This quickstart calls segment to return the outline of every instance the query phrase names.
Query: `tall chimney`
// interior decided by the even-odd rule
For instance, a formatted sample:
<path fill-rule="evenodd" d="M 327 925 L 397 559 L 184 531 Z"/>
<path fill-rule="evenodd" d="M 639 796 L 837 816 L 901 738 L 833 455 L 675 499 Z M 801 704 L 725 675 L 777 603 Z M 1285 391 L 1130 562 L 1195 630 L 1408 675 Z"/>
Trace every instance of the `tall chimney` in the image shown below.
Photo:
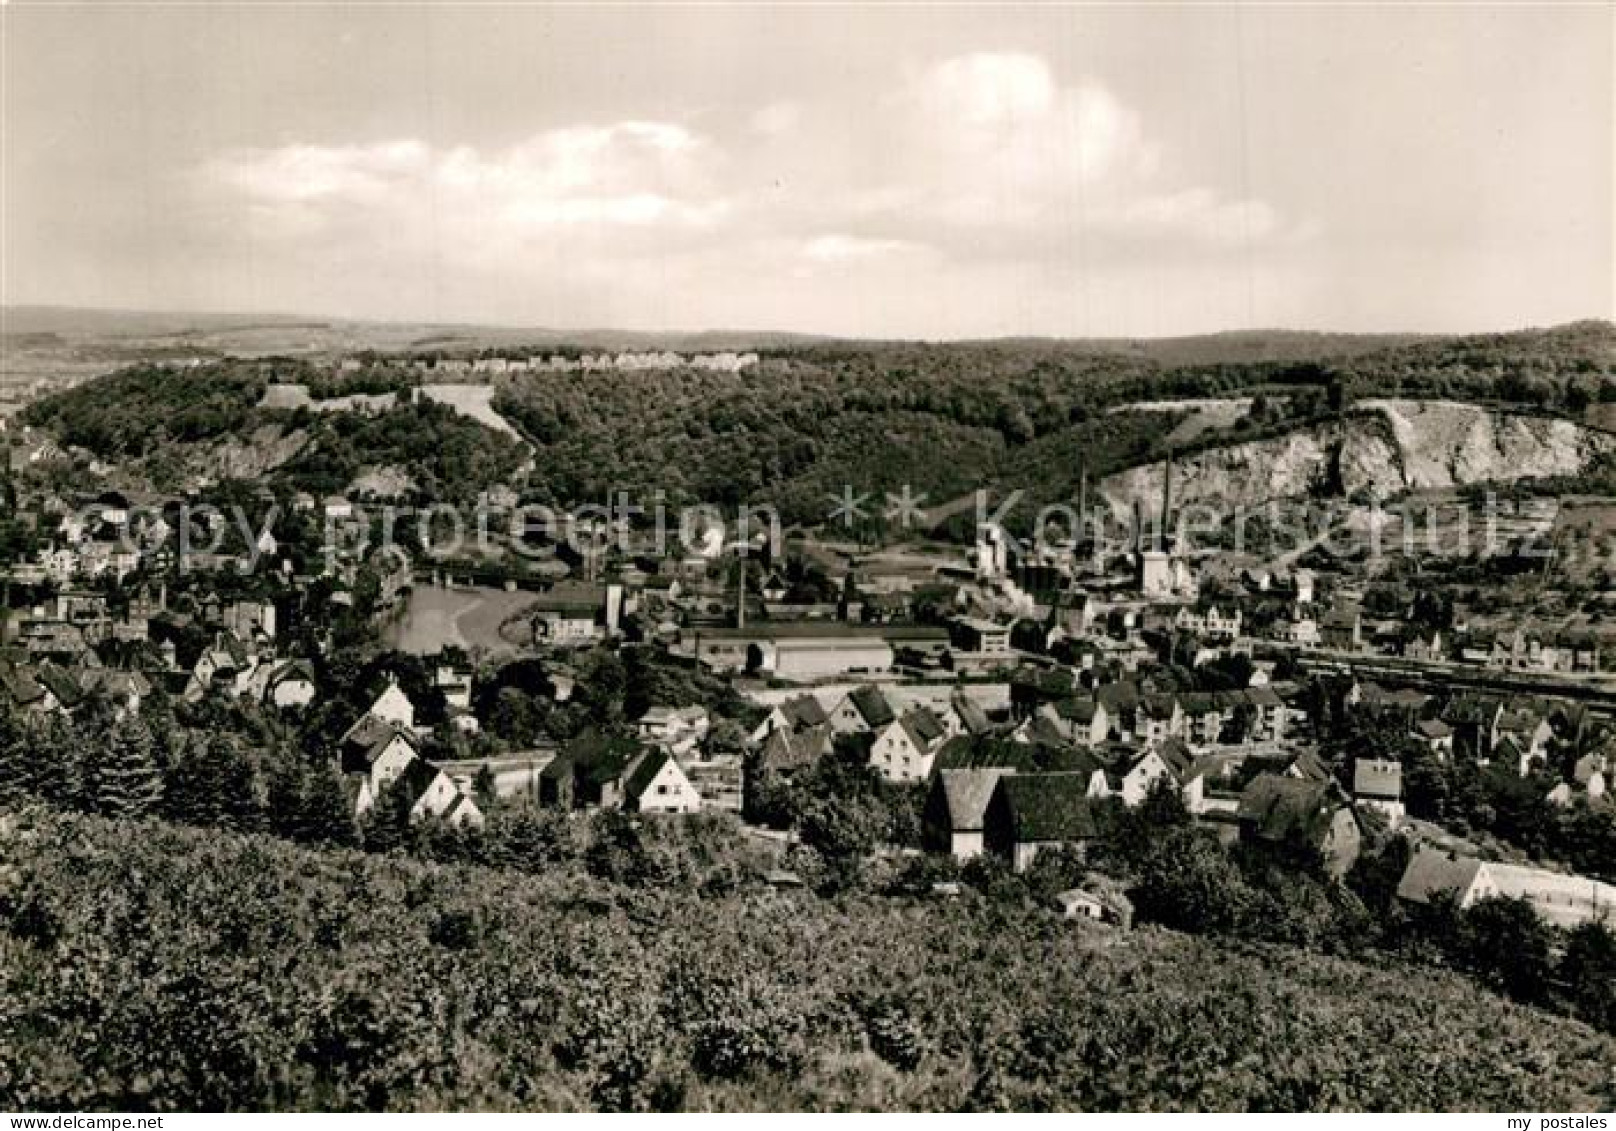
<path fill-rule="evenodd" d="M 1086 532 L 1087 520 L 1087 499 L 1089 479 L 1087 460 L 1085 459 L 1082 464 L 1080 479 L 1080 489 L 1078 515 L 1079 530 L 1077 535 L 1079 542 Z"/>
<path fill-rule="evenodd" d="M 1169 552 L 1172 548 L 1169 538 L 1173 465 L 1173 452 L 1170 448 L 1165 461 L 1162 503 L 1158 535 L 1160 548 Z"/>

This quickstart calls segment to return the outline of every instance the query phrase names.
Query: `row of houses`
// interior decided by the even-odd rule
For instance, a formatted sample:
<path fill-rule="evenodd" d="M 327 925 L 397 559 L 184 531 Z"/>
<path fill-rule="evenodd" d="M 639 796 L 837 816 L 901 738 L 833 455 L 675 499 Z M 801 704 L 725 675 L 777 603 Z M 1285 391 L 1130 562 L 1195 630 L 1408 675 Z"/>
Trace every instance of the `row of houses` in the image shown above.
<path fill-rule="evenodd" d="M 1156 782 L 1164 780 L 1184 794 L 1192 812 L 1207 814 L 1203 790 L 1216 767 L 1190 758 L 1181 749 L 1149 752 L 1128 764 L 1029 771 L 1005 759 L 988 759 L 998 764 L 955 765 L 941 770 L 932 782 L 923 815 L 927 846 L 965 861 L 988 852 L 1002 856 L 1017 872 L 1030 868 L 1041 852 L 1059 848 L 1084 852 L 1109 834 L 1106 798 L 1117 797 L 1125 807 L 1140 803 Z M 1232 809 L 1219 809 L 1224 827 L 1233 827 L 1240 838 L 1281 851 L 1315 855 L 1331 875 L 1342 876 L 1354 865 L 1361 850 L 1362 828 L 1355 804 L 1332 779 L 1285 772 L 1262 772 L 1243 788 Z"/>

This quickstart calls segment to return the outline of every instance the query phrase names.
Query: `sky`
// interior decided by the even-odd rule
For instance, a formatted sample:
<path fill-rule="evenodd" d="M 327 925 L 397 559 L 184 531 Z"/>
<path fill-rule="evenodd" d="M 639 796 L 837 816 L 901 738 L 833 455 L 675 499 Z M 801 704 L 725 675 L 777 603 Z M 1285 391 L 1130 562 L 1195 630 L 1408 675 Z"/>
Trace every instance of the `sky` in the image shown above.
<path fill-rule="evenodd" d="M 337 318 L 648 330 L 747 329 L 935 339 L 1017 335 L 1150 337 L 1256 327 L 1362 331 L 1495 331 L 1616 314 L 1616 29 L 1612 6 L 1229 7 L 296 5 L 44 5 L 14 0 L 0 8 L 0 301 L 138 309 L 285 312 Z"/>

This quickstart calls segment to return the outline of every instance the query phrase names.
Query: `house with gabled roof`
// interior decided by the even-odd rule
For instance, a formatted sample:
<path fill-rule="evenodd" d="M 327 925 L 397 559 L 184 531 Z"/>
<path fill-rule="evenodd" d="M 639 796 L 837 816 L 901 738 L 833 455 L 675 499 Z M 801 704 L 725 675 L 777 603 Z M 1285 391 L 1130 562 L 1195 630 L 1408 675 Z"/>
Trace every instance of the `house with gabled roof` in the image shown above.
<path fill-rule="evenodd" d="M 263 681 L 263 698 L 266 703 L 281 709 L 305 707 L 312 703 L 316 693 L 314 667 L 305 659 L 290 659 L 268 665 Z"/>
<path fill-rule="evenodd" d="M 759 749 L 755 759 L 759 771 L 786 776 L 813 765 L 834 751 L 833 734 L 828 722 L 821 725 L 793 732 L 782 728 L 771 731 Z"/>
<path fill-rule="evenodd" d="M 986 812 L 999 778 L 1015 770 L 1007 766 L 941 770 L 933 776 L 923 814 L 923 831 L 927 846 L 937 851 L 948 851 L 955 859 L 963 862 L 981 855 L 984 850 L 984 835 Z"/>
<path fill-rule="evenodd" d="M 700 744 L 706 737 L 710 728 L 710 720 L 706 708 L 697 705 L 680 708 L 661 706 L 650 706 L 635 724 L 642 741 L 663 747 L 678 755 L 685 754 Z"/>
<path fill-rule="evenodd" d="M 61 709 L 61 704 L 45 683 L 39 679 L 35 668 L 29 665 L 0 660 L 0 693 L 17 711 L 38 714 L 51 714 Z"/>
<path fill-rule="evenodd" d="M 881 690 L 871 685 L 863 685 L 847 693 L 829 713 L 829 721 L 833 731 L 837 734 L 869 733 L 889 725 L 897 716 L 895 709 Z"/>
<path fill-rule="evenodd" d="M 1616 886 L 1581 876 L 1479 859 L 1432 846 L 1422 846 L 1410 860 L 1396 890 L 1398 898 L 1411 904 L 1428 904 L 1440 897 L 1450 899 L 1459 910 L 1467 909 L 1486 898 L 1516 898 L 1525 900 L 1550 925 L 1568 929 L 1587 922 L 1616 922 Z"/>
<path fill-rule="evenodd" d="M 342 769 L 357 786 L 355 794 L 355 816 L 359 817 L 372 807 L 385 789 L 404 774 L 411 764 L 420 760 L 415 740 L 410 733 L 393 724 L 377 719 L 363 732 L 350 731 L 350 739 L 343 744 L 341 756 Z"/>
<path fill-rule="evenodd" d="M 1279 691 L 1273 685 L 1248 688 L 1236 693 L 1242 703 L 1253 710 L 1252 724 L 1247 738 L 1254 741 L 1283 742 L 1288 731 L 1291 717 L 1291 709 Z"/>
<path fill-rule="evenodd" d="M 755 743 L 763 742 L 770 734 L 777 730 L 793 733 L 821 726 L 828 721 L 828 715 L 816 696 L 806 693 L 775 704 L 770 710 L 768 715 L 751 734 L 751 741 Z"/>
<path fill-rule="evenodd" d="M 624 807 L 641 813 L 690 813 L 702 809 L 702 797 L 673 755 L 665 750 L 652 750 L 642 755 L 628 768 L 623 787 Z"/>
<path fill-rule="evenodd" d="M 947 726 L 931 711 L 923 707 L 913 707 L 874 732 L 870 747 L 869 766 L 887 780 L 897 782 L 921 781 L 930 776 L 935 755 L 947 735 Z"/>
<path fill-rule="evenodd" d="M 1419 720 L 1414 725 L 1409 735 L 1440 759 L 1451 757 L 1454 751 L 1455 737 L 1453 728 L 1450 724 L 1439 718 Z"/>
<path fill-rule="evenodd" d="M 980 735 L 988 733 L 993 729 L 993 723 L 983 706 L 969 695 L 957 690 L 950 698 L 948 712 L 944 720 L 949 726 L 949 730 L 955 734 Z"/>
<path fill-rule="evenodd" d="M 34 679 L 48 691 L 55 705 L 54 710 L 64 714 L 71 714 L 88 698 L 85 689 L 71 672 L 50 661 L 45 661 L 36 666 L 33 671 Z"/>
<path fill-rule="evenodd" d="M 1049 720 L 1064 738 L 1081 745 L 1095 746 L 1104 742 L 1109 735 L 1111 718 L 1103 702 L 1093 697 L 1073 695 L 1047 702 L 1037 709 L 1038 716 Z"/>
<path fill-rule="evenodd" d="M 644 751 L 634 739 L 608 736 L 595 729 L 589 729 L 574 737 L 540 774 L 539 791 L 541 804 L 567 809 L 578 808 L 617 809 L 624 805 L 626 797 L 626 780 L 631 768 Z"/>
<path fill-rule="evenodd" d="M 1219 741 L 1232 706 L 1223 696 L 1208 692 L 1192 692 L 1179 697 L 1185 717 L 1183 738 L 1201 745 L 1212 745 Z"/>
<path fill-rule="evenodd" d="M 1358 758 L 1354 763 L 1353 787 L 1352 791 L 1354 802 L 1361 808 L 1375 810 L 1385 816 L 1390 827 L 1394 829 L 1403 821 L 1405 814 L 1403 799 L 1403 766 L 1393 759 Z"/>
<path fill-rule="evenodd" d="M 984 841 L 986 848 L 1006 858 L 1017 873 L 1027 871 L 1040 852 L 1063 847 L 1084 850 L 1102 836 L 1093 803 L 1089 796 L 1089 774 L 1059 773 L 1009 774 L 999 778 L 984 817 Z"/>
<path fill-rule="evenodd" d="M 1252 780 L 1242 794 L 1237 816 L 1242 840 L 1290 852 L 1317 853 L 1328 873 L 1340 879 L 1356 861 L 1361 848 L 1362 833 L 1355 814 L 1336 784 L 1265 773 Z"/>
<path fill-rule="evenodd" d="M 428 819 L 437 819 L 451 826 L 478 828 L 484 824 L 484 817 L 472 798 L 443 770 L 417 756 L 407 765 L 402 773 L 388 788 L 404 791 L 408 803 L 408 815 L 412 822 Z"/>
<path fill-rule="evenodd" d="M 1495 718 L 1492 730 L 1492 755 L 1516 767 L 1523 777 L 1534 763 L 1540 764 L 1546 760 L 1554 732 L 1547 716 L 1536 711 L 1524 709 L 1501 711 Z M 1506 739 L 1517 754 L 1511 753 L 1504 746 Z"/>
<path fill-rule="evenodd" d="M 1178 696 L 1152 693 L 1142 696 L 1135 712 L 1134 734 L 1137 741 L 1146 744 L 1158 743 L 1170 738 L 1182 738 L 1185 730 L 1185 717 Z"/>
<path fill-rule="evenodd" d="M 1315 751 L 1308 749 L 1299 752 L 1287 762 L 1282 772 L 1285 776 L 1301 780 L 1317 782 L 1330 782 L 1334 777 L 1332 771 L 1319 757 Z"/>

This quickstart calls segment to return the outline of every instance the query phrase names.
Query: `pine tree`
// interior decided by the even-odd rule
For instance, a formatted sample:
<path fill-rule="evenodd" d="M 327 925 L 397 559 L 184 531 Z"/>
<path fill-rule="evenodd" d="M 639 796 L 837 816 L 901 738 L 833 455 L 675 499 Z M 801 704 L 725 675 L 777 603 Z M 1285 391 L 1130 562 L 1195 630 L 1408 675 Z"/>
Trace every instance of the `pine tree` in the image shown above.
<path fill-rule="evenodd" d="M 313 840 L 335 845 L 352 845 L 357 842 L 358 832 L 348 794 L 340 774 L 333 769 L 327 768 L 313 772 L 306 780 L 306 791 L 303 798 L 303 823 L 307 836 Z"/>
<path fill-rule="evenodd" d="M 221 823 L 226 827 L 243 832 L 260 831 L 264 826 L 264 806 L 259 789 L 259 776 L 253 760 L 237 740 L 227 740 L 220 754 L 218 786 Z"/>
<path fill-rule="evenodd" d="M 23 724 L 9 703 L 0 703 L 0 800 L 13 799 L 32 791 L 31 770 L 31 760 L 24 744 L 25 737 Z"/>
<path fill-rule="evenodd" d="M 45 719 L 26 721 L 22 741 L 23 777 L 32 793 L 40 798 L 62 806 L 86 810 L 94 809 L 94 790 L 90 775 L 90 765 L 96 754 L 87 748 L 87 737 L 74 723 L 60 716 L 52 716 Z"/>
<path fill-rule="evenodd" d="M 217 825 L 221 817 L 220 776 L 215 740 L 204 739 L 179 752 L 165 780 L 163 796 L 163 813 L 171 819 L 205 827 Z"/>
<path fill-rule="evenodd" d="M 402 847 L 408 842 L 411 833 L 408 794 L 395 784 L 384 788 L 359 821 L 359 828 L 365 849 L 372 852 L 387 853 Z"/>
<path fill-rule="evenodd" d="M 267 816 L 270 829 L 276 836 L 300 841 L 306 837 L 303 823 L 306 770 L 298 761 L 288 759 L 275 766 L 271 772 L 268 787 Z"/>
<path fill-rule="evenodd" d="M 135 716 L 127 716 L 115 725 L 104 746 L 93 758 L 91 765 L 95 805 L 102 812 L 114 817 L 139 817 L 152 812 L 161 798 L 162 781 L 149 729 Z"/>

